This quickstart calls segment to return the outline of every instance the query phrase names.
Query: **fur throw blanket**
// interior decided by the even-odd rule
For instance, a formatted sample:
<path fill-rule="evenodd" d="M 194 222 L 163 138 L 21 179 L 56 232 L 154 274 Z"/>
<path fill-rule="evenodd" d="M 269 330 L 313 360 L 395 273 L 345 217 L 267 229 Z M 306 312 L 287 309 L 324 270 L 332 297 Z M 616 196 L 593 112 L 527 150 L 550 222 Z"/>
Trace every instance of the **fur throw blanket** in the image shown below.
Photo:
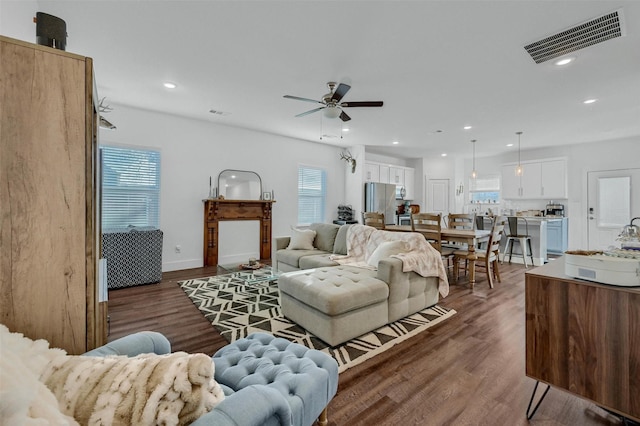
<path fill-rule="evenodd" d="M 6 419 L 5 414 L 10 414 L 15 421 L 8 424 L 68 424 L 107 425 L 151 425 L 156 424 L 169 425 L 188 424 L 210 410 L 224 398 L 223 390 L 214 380 L 214 365 L 211 358 L 204 354 L 189 354 L 182 352 L 165 355 L 145 354 L 130 358 L 123 356 L 93 357 L 87 356 L 67 356 L 63 350 L 49 349 L 46 341 L 41 340 L 34 342 L 17 333 L 10 333 L 6 327 L 0 325 L 0 332 L 2 353 L 0 359 L 2 375 L 0 417 Z M 24 367 L 20 375 L 26 375 L 30 390 L 25 390 L 18 377 L 6 383 L 4 374 L 17 367 Z M 33 392 L 36 386 L 39 391 L 26 401 L 14 401 Z M 52 403 L 60 409 L 58 413 L 52 412 Z M 13 399 L 4 399 L 16 394 Z"/>
<path fill-rule="evenodd" d="M 348 254 L 344 256 L 332 256 L 331 259 L 341 264 L 348 264 L 363 267 L 370 267 L 367 262 L 376 249 L 381 243 L 389 241 L 405 241 L 406 251 L 389 256 L 401 259 L 403 263 L 403 272 L 413 271 L 424 277 L 438 277 L 439 281 L 438 289 L 443 298 L 449 294 L 449 286 L 446 269 L 442 260 L 441 254 L 427 242 L 422 234 L 410 232 L 397 232 L 378 230 L 372 227 L 363 225 L 352 225 L 347 232 L 347 248 Z"/>

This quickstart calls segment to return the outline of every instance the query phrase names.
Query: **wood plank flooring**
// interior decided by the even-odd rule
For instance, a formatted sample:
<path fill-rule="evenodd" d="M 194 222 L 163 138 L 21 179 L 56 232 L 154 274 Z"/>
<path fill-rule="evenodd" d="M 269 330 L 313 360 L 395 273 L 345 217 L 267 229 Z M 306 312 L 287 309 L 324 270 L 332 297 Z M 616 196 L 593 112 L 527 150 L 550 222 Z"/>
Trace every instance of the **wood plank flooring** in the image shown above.
<path fill-rule="evenodd" d="M 593 404 L 556 389 L 551 389 L 532 421 L 527 421 L 525 413 L 535 382 L 525 376 L 524 266 L 503 264 L 501 268 L 502 283 L 498 283 L 490 291 L 484 273 L 478 273 L 475 289 L 470 289 L 463 276 L 457 284 L 451 284 L 451 293 L 440 304 L 454 309 L 459 313 L 448 320 L 341 374 L 338 391 L 329 407 L 329 425 L 616 425 L 622 423 Z M 150 330 L 161 332 L 170 339 L 174 351 L 200 352 L 212 354 L 227 343 L 204 318 L 176 283 L 185 279 L 204 277 L 224 272 L 214 267 L 164 273 L 162 283 L 109 291 L 110 341 L 135 331 Z"/>

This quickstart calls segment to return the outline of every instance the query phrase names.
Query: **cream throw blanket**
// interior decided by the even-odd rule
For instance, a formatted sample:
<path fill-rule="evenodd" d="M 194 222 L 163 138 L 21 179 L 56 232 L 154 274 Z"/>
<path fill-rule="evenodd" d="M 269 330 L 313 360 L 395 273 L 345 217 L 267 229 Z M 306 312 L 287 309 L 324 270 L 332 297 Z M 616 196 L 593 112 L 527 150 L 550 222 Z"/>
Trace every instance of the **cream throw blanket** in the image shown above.
<path fill-rule="evenodd" d="M 5 326 L 0 325 L 0 420 L 10 420 L 11 425 L 36 425 L 44 424 L 67 425 L 83 424 L 92 425 L 174 425 L 190 423 L 210 410 L 224 398 L 223 391 L 214 380 L 214 365 L 211 358 L 204 354 L 189 354 L 182 352 L 165 355 L 146 354 L 130 358 L 123 356 L 93 357 L 85 356 L 68 356 L 61 349 L 49 349 L 47 341 L 41 340 L 34 342 L 17 333 L 10 333 Z"/>
<path fill-rule="evenodd" d="M 403 260 L 403 272 L 413 271 L 424 277 L 438 277 L 439 281 L 438 289 L 442 297 L 446 297 L 449 293 L 449 285 L 446 270 L 440 253 L 427 242 L 423 235 L 418 233 L 386 231 L 363 225 L 352 225 L 347 232 L 347 256 L 331 256 L 333 260 L 341 264 L 346 264 L 360 267 L 371 268 L 366 262 L 379 245 L 386 241 L 405 241 L 408 251 L 405 253 L 400 253 L 390 256 Z"/>

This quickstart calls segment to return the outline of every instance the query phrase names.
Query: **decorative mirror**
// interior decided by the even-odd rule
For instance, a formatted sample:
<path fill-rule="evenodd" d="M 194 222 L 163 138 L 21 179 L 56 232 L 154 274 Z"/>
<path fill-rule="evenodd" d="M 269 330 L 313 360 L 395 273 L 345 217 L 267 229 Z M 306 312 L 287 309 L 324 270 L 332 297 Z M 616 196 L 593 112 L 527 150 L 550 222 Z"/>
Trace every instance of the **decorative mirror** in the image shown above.
<path fill-rule="evenodd" d="M 222 171 L 218 177 L 218 195 L 231 200 L 260 200 L 262 195 L 262 186 L 260 177 L 256 172 L 228 169 Z"/>

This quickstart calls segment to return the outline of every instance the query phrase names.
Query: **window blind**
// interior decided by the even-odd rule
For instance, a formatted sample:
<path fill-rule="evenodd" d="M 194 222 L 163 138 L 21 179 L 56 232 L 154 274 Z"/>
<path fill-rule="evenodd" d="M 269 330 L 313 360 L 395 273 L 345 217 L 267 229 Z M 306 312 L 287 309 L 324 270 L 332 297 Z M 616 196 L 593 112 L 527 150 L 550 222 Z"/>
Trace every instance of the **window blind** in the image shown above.
<path fill-rule="evenodd" d="M 298 177 L 298 224 L 302 225 L 306 225 L 317 222 L 324 222 L 326 197 L 326 172 L 322 169 L 305 166 L 299 166 Z"/>
<path fill-rule="evenodd" d="M 101 146 L 102 186 L 102 229 L 108 228 L 134 226 L 151 226 L 159 228 L 160 167 L 160 152 L 154 150 L 121 148 L 108 146 Z"/>

